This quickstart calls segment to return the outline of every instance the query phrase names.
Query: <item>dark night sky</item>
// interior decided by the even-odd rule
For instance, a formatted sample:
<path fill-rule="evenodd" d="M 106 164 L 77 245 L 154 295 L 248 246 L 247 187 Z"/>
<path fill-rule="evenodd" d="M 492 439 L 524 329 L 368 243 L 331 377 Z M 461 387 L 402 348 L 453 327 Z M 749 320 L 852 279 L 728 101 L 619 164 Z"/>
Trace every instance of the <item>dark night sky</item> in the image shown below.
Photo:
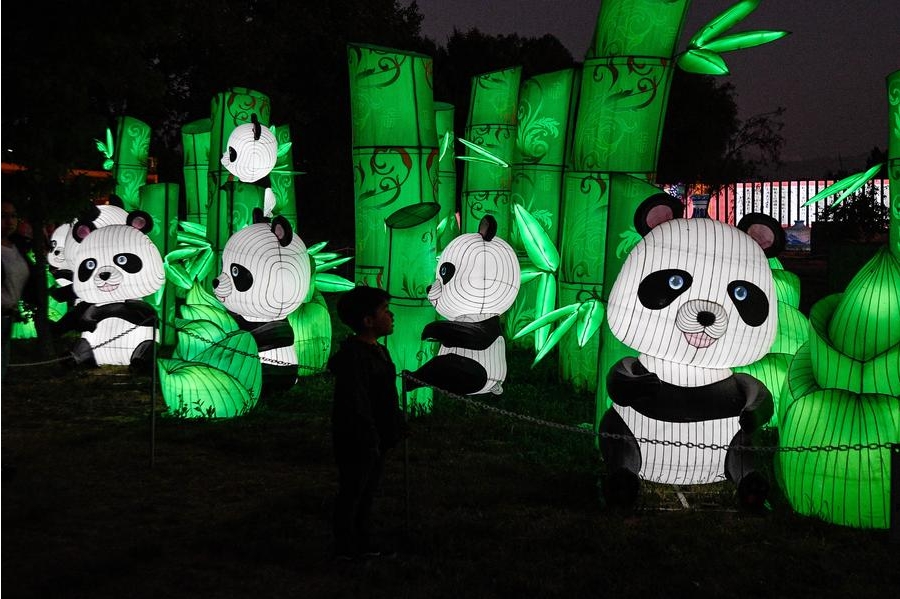
<path fill-rule="evenodd" d="M 786 108 L 783 159 L 791 160 L 866 154 L 875 146 L 886 149 L 888 139 L 886 75 L 900 68 L 900 0 L 763 0 L 755 11 L 732 32 L 756 29 L 787 30 L 791 35 L 768 45 L 724 54 L 742 118 L 779 107 Z M 417 0 L 423 16 L 422 33 L 443 45 L 454 27 L 464 32 L 475 27 L 488 34 L 516 34 L 534 38 L 548 33 L 554 35 L 570 50 L 576 60 L 582 61 L 594 29 L 601 0 Z M 738 0 L 693 0 L 678 50 L 683 50 L 690 35 Z"/>

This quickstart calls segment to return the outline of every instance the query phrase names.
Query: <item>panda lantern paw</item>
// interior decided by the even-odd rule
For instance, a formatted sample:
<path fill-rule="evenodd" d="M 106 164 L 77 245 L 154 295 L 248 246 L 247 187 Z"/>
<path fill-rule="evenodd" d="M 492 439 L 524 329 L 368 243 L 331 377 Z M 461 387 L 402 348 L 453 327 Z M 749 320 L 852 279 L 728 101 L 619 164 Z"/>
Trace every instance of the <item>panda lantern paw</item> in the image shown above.
<path fill-rule="evenodd" d="M 744 510 L 751 513 L 761 513 L 765 511 L 766 502 L 769 490 L 769 482 L 758 472 L 750 472 L 742 478 L 738 486 L 737 492 L 739 505 Z"/>
<path fill-rule="evenodd" d="M 630 509 L 636 504 L 640 489 L 640 479 L 635 473 L 625 468 L 619 468 L 608 476 L 603 487 L 603 492 L 606 502 L 610 507 L 626 509 Z"/>

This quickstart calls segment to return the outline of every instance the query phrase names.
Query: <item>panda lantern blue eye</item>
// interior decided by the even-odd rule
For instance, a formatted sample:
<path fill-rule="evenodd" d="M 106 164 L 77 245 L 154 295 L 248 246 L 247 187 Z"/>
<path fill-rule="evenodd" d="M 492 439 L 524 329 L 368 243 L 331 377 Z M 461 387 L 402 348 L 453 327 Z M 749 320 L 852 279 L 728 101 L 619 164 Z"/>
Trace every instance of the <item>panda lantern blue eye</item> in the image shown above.
<path fill-rule="evenodd" d="M 97 263 L 95 259 L 89 258 L 82 261 L 78 268 L 77 276 L 80 282 L 84 282 L 90 279 L 97 267 Z"/>
<path fill-rule="evenodd" d="M 682 276 L 675 274 L 670 277 L 668 281 L 669 287 L 673 290 L 677 290 L 681 289 L 684 285 L 684 280 Z"/>
<path fill-rule="evenodd" d="M 235 289 L 240 292 L 246 292 L 253 286 L 253 275 L 247 268 L 237 263 L 233 263 L 229 270 L 233 280 Z"/>
<path fill-rule="evenodd" d="M 455 267 L 451 262 L 445 262 L 440 265 L 438 272 L 439 276 L 444 284 L 448 283 L 455 273 Z"/>
<path fill-rule="evenodd" d="M 129 273 L 134 274 L 140 271 L 143 265 L 141 260 L 137 255 L 130 253 L 121 253 L 114 256 L 113 259 L 114 263 L 123 270 Z"/>
<path fill-rule="evenodd" d="M 737 286 L 733 288 L 733 293 L 734 299 L 741 302 L 746 300 L 749 295 L 749 291 L 745 287 L 741 286 Z"/>

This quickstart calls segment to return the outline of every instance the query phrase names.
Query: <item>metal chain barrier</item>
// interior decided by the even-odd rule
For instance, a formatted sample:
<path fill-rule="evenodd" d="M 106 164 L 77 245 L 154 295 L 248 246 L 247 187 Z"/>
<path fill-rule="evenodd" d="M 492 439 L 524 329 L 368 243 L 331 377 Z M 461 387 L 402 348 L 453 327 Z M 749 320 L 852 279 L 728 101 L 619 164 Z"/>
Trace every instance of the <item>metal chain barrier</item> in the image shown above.
<path fill-rule="evenodd" d="M 428 386 L 452 400 L 469 405 L 488 412 L 542 426 L 594 437 L 627 440 L 634 438 L 637 442 L 665 446 L 728 451 L 729 445 L 712 444 L 653 439 L 641 437 L 633 437 L 619 434 L 598 432 L 591 429 L 549 421 L 507 410 L 435 387 L 415 378 L 407 371 L 403 371 L 399 376 L 422 386 Z M 750 452 L 786 453 L 791 452 L 839 452 L 886 449 L 892 448 L 892 443 L 871 442 L 867 444 L 860 443 L 829 446 L 797 446 L 791 447 L 769 446 L 735 446 L 735 449 Z"/>

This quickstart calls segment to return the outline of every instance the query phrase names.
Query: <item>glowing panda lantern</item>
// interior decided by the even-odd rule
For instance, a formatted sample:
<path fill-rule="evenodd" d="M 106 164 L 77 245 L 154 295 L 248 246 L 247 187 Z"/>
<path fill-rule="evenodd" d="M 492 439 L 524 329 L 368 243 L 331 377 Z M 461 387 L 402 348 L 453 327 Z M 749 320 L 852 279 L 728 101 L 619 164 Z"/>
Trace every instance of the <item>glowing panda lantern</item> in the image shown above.
<path fill-rule="evenodd" d="M 607 316 L 612 334 L 640 355 L 621 359 L 607 374 L 607 391 L 614 404 L 600 419 L 601 450 L 609 471 L 604 490 L 609 503 L 628 506 L 637 499 L 640 478 L 664 484 L 706 484 L 727 478 L 737 485 L 742 506 L 758 509 L 765 500 L 770 484 L 754 466 L 751 451 L 737 449 L 751 445 L 750 435 L 768 422 L 774 411 L 771 392 L 754 377 L 731 370 L 759 359 L 770 349 L 777 329 L 777 301 L 767 253 L 775 255 L 784 244 L 784 232 L 775 220 L 760 214 L 747 215 L 736 228 L 712 219 L 680 219 L 681 205 L 664 193 L 647 199 L 636 211 L 635 226 L 645 236 L 630 252 L 610 292 Z"/>
<path fill-rule="evenodd" d="M 411 374 L 414 379 L 437 388 L 459 394 L 501 393 L 507 370 L 505 347 L 499 316 L 510 308 L 514 302 L 520 286 L 520 269 L 516 253 L 508 243 L 496 237 L 497 221 L 488 214 L 480 222 L 478 233 L 463 234 L 455 238 L 444 248 L 438 261 L 437 278 L 428 290 L 428 298 L 440 315 L 448 320 L 431 322 L 423 329 L 422 338 L 435 340 L 441 343 L 438 355 Z M 407 389 L 414 389 L 422 385 L 407 379 Z"/>
<path fill-rule="evenodd" d="M 297 361 L 293 331 L 286 317 L 301 305 L 310 287 L 311 267 L 307 248 L 299 237 L 293 233 L 290 223 L 283 216 L 276 216 L 269 224 L 258 207 L 253 213 L 254 223 L 234 233 L 227 242 L 223 251 L 223 271 L 213 281 L 214 294 L 236 320 L 240 328 L 251 333 L 257 343 L 262 364 L 264 393 L 286 390 L 295 383 L 297 376 Z"/>
<path fill-rule="evenodd" d="M 116 196 L 111 196 L 110 204 L 98 205 L 92 205 L 71 223 L 62 224 L 54 230 L 50 240 L 50 251 L 47 255 L 48 266 L 58 286 L 66 291 L 65 295 L 56 295 L 57 299 L 75 299 L 70 295 L 73 276 L 73 264 L 67 259 L 66 248 L 72 248 L 74 244 L 73 237 L 73 225 L 79 221 L 83 223 L 91 222 L 95 229 L 111 225 L 121 225 L 126 223 L 129 214 L 122 206 L 121 200 Z"/>
<path fill-rule="evenodd" d="M 155 340 L 156 312 L 143 298 L 158 291 L 165 282 L 163 260 L 158 250 L 147 235 L 154 225 L 150 215 L 142 211 L 134 211 L 127 215 L 126 224 L 97 227 L 94 221 L 77 221 L 71 229 L 73 244 L 66 246 L 67 261 L 74 266 L 73 290 L 81 302 L 63 318 L 83 334 L 73 351 L 76 363 L 87 365 L 126 365 L 143 370 L 152 367 L 153 347 Z"/>
<path fill-rule="evenodd" d="M 274 194 L 268 184 L 268 180 L 263 181 L 269 174 L 275 166 L 278 156 L 278 142 L 273 132 L 267 127 L 261 125 L 255 113 L 251 117 L 251 123 L 244 124 L 235 128 L 228 139 L 228 149 L 221 158 L 221 164 L 233 175 L 243 183 L 257 183 L 265 187 L 264 198 L 265 216 L 270 217 L 276 201 Z"/>

